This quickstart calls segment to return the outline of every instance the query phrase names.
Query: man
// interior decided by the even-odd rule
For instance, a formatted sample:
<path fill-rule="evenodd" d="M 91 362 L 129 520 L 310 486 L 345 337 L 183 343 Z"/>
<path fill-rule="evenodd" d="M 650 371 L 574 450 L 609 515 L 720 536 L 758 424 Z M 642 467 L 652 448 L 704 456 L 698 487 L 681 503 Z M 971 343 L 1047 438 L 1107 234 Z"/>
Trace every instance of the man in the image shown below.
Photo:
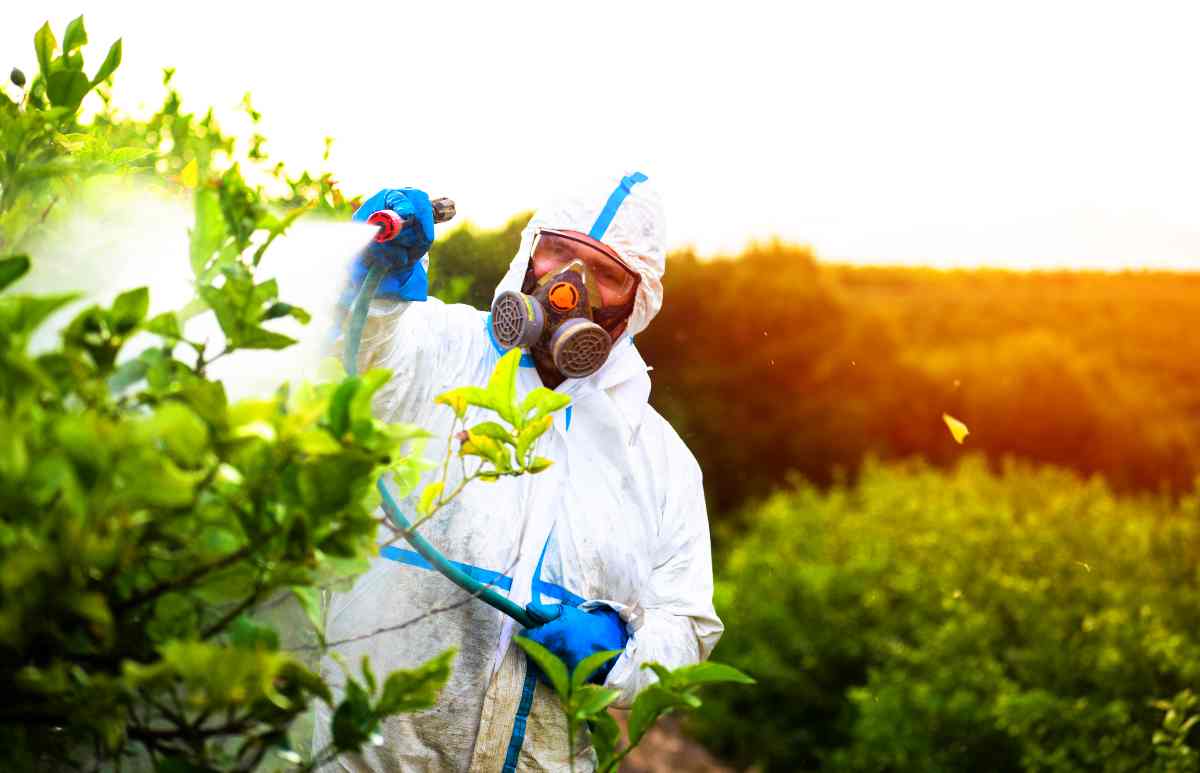
<path fill-rule="evenodd" d="M 497 294 L 522 291 L 549 313 L 542 336 L 529 340 L 516 380 L 520 394 L 545 385 L 573 398 L 538 442 L 537 453 L 555 462 L 543 473 L 471 485 L 420 530 L 445 556 L 521 605 L 534 604 L 552 621 L 527 631 L 493 608 L 464 595 L 402 543 L 385 548 L 350 592 L 334 597 L 328 611 L 326 636 L 331 641 L 357 638 L 337 649 L 351 664 L 368 655 L 377 673 L 415 666 L 451 646 L 458 650 L 452 675 L 435 709 L 385 722 L 382 745 L 340 763 L 352 770 L 457 771 L 565 771 L 574 748 L 576 771 L 592 770 L 595 758 L 584 736 L 569 744 L 562 709 L 552 690 L 540 683 L 512 637 L 523 634 L 571 662 L 593 651 L 617 648 L 624 652 L 595 678 L 622 692 L 620 707 L 654 679 L 645 662 L 677 667 L 706 659 L 724 629 L 713 608 L 709 533 L 700 471 L 690 451 L 648 402 L 649 370 L 632 341 L 661 308 L 665 250 L 661 204 L 640 173 L 558 198 L 535 214 Z M 432 240 L 433 220 L 427 195 L 413 189 L 381 190 L 354 215 L 359 221 L 384 208 L 420 223 L 393 246 L 372 246 L 364 260 L 386 260 L 399 268 L 380 285 L 363 338 L 359 368 L 388 367 L 395 374 L 376 399 L 381 419 L 419 424 L 441 439 L 452 431 L 453 415 L 432 398 L 453 387 L 484 384 L 504 351 L 488 313 L 426 297 L 426 251 Z M 454 607 L 397 630 L 375 633 L 443 607 Z M 316 748 L 327 742 L 328 715 L 318 717 Z M 328 678 L 340 680 L 340 671 L 328 659 L 323 666 Z M 491 417 L 476 411 L 468 415 L 468 426 Z"/>

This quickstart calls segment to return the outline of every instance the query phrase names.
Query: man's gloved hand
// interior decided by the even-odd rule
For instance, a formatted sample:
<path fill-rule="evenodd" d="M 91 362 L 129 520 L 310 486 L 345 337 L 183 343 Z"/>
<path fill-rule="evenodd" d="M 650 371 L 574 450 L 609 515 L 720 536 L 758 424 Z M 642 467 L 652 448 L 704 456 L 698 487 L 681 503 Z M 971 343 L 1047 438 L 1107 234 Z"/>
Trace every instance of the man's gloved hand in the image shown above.
<path fill-rule="evenodd" d="M 425 300 L 427 280 L 418 281 L 413 276 L 420 260 L 431 247 L 434 237 L 434 215 L 429 196 L 425 192 L 412 188 L 382 189 L 364 202 L 351 219 L 365 223 L 372 214 L 385 209 L 392 210 L 410 223 L 392 240 L 382 243 L 372 241 L 354 262 L 351 271 L 352 287 L 359 287 L 371 265 L 381 262 L 391 269 L 380 284 L 376 297 L 411 300 Z"/>
<path fill-rule="evenodd" d="M 585 658 L 595 653 L 610 650 L 623 650 L 629 638 L 625 624 L 617 612 L 607 607 L 599 607 L 586 612 L 571 606 L 559 604 L 530 604 L 531 611 L 552 619 L 538 627 L 526 630 L 520 635 L 542 645 L 565 662 L 570 673 Z M 615 656 L 590 676 L 589 681 L 596 684 L 603 684 L 615 661 Z M 544 683 L 546 678 L 538 669 L 538 676 Z"/>

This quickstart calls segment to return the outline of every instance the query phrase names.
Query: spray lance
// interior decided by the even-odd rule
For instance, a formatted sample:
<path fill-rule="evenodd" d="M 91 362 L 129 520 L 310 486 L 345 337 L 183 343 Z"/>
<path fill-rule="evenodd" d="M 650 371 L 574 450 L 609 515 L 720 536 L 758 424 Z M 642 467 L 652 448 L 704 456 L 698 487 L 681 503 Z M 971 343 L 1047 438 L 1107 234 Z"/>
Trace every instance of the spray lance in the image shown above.
<path fill-rule="evenodd" d="M 381 496 L 384 509 L 393 524 L 401 530 L 407 542 L 436 570 L 459 587 L 515 620 L 526 628 L 532 628 L 549 621 L 548 617 L 537 613 L 532 609 L 522 607 L 456 567 L 442 553 L 411 527 L 411 523 L 403 514 L 381 477 L 376 484 Z M 376 262 L 370 268 L 352 305 L 344 352 L 344 366 L 349 375 L 356 375 L 358 354 L 371 301 L 389 268 L 381 262 Z M 402 219 L 395 211 L 385 209 L 372 214 L 367 222 L 379 228 L 373 240 L 380 243 L 388 242 L 399 236 L 404 228 L 412 227 L 414 221 Z M 435 223 L 447 222 L 456 214 L 455 203 L 446 197 L 431 201 Z"/>

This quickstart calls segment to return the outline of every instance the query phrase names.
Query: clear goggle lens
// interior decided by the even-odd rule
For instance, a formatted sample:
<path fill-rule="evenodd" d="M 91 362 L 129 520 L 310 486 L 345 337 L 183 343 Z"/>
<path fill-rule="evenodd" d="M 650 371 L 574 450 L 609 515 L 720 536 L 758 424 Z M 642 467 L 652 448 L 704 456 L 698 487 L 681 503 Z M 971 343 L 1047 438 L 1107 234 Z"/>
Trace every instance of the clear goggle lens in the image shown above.
<path fill-rule="evenodd" d="M 532 259 L 539 274 L 544 275 L 558 270 L 575 260 L 583 262 L 605 296 L 604 301 L 608 303 L 626 301 L 637 287 L 639 277 L 620 260 L 616 253 L 606 246 L 600 246 L 583 236 L 561 231 L 542 230 L 536 236 L 533 244 Z"/>

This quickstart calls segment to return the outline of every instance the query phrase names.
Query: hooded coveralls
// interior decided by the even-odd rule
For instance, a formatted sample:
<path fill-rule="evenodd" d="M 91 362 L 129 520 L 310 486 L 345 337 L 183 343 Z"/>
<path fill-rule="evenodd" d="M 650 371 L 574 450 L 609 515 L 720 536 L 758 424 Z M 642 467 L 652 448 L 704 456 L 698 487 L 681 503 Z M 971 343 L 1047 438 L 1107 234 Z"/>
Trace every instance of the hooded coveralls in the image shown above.
<path fill-rule="evenodd" d="M 649 369 L 631 340 L 660 309 L 664 263 L 663 217 L 659 201 L 637 174 L 556 200 L 537 212 L 522 235 L 521 247 L 496 291 L 521 289 L 536 229 L 544 227 L 587 232 L 615 248 L 642 277 L 627 331 L 598 372 L 557 387 L 573 399 L 538 442 L 537 453 L 555 462 L 545 473 L 473 484 L 420 530 L 450 560 L 523 606 L 531 601 L 572 604 L 602 600 L 621 614 L 631 637 L 604 684 L 622 690 L 621 707 L 656 677 L 641 664 L 656 661 L 672 668 L 706 659 L 724 629 L 713 608 L 710 540 L 700 469 L 681 439 L 648 403 Z M 368 655 L 377 674 L 415 666 L 451 646 L 458 649 L 451 676 L 434 709 L 387 719 L 382 728 L 383 744 L 334 763 L 355 771 L 566 771 L 569 764 L 566 724 L 557 695 L 535 678 L 523 652 L 511 642 L 521 627 L 491 607 L 466 596 L 402 542 L 383 549 L 348 593 L 333 596 L 328 609 L 326 635 L 330 642 L 357 637 L 419 617 L 430 609 L 454 606 L 402 629 L 363 638 L 336 648 L 351 664 Z M 432 400 L 443 391 L 468 384 L 484 386 L 502 352 L 491 336 L 487 312 L 430 299 L 420 303 L 374 301 L 360 352 L 360 368 L 389 367 L 394 376 L 377 397 L 376 410 L 381 419 L 419 424 L 443 439 L 452 431 L 452 413 Z M 520 396 L 542 384 L 531 359 L 524 354 L 517 381 Z M 593 770 L 594 754 L 582 735 L 574 744 L 578 771 Z M 314 749 L 328 743 L 328 709 L 322 706 L 317 718 Z M 322 664 L 325 677 L 340 686 L 341 670 L 327 658 Z M 467 426 L 492 418 L 479 411 L 467 415 Z M 415 500 L 401 500 L 404 512 L 415 513 Z"/>

